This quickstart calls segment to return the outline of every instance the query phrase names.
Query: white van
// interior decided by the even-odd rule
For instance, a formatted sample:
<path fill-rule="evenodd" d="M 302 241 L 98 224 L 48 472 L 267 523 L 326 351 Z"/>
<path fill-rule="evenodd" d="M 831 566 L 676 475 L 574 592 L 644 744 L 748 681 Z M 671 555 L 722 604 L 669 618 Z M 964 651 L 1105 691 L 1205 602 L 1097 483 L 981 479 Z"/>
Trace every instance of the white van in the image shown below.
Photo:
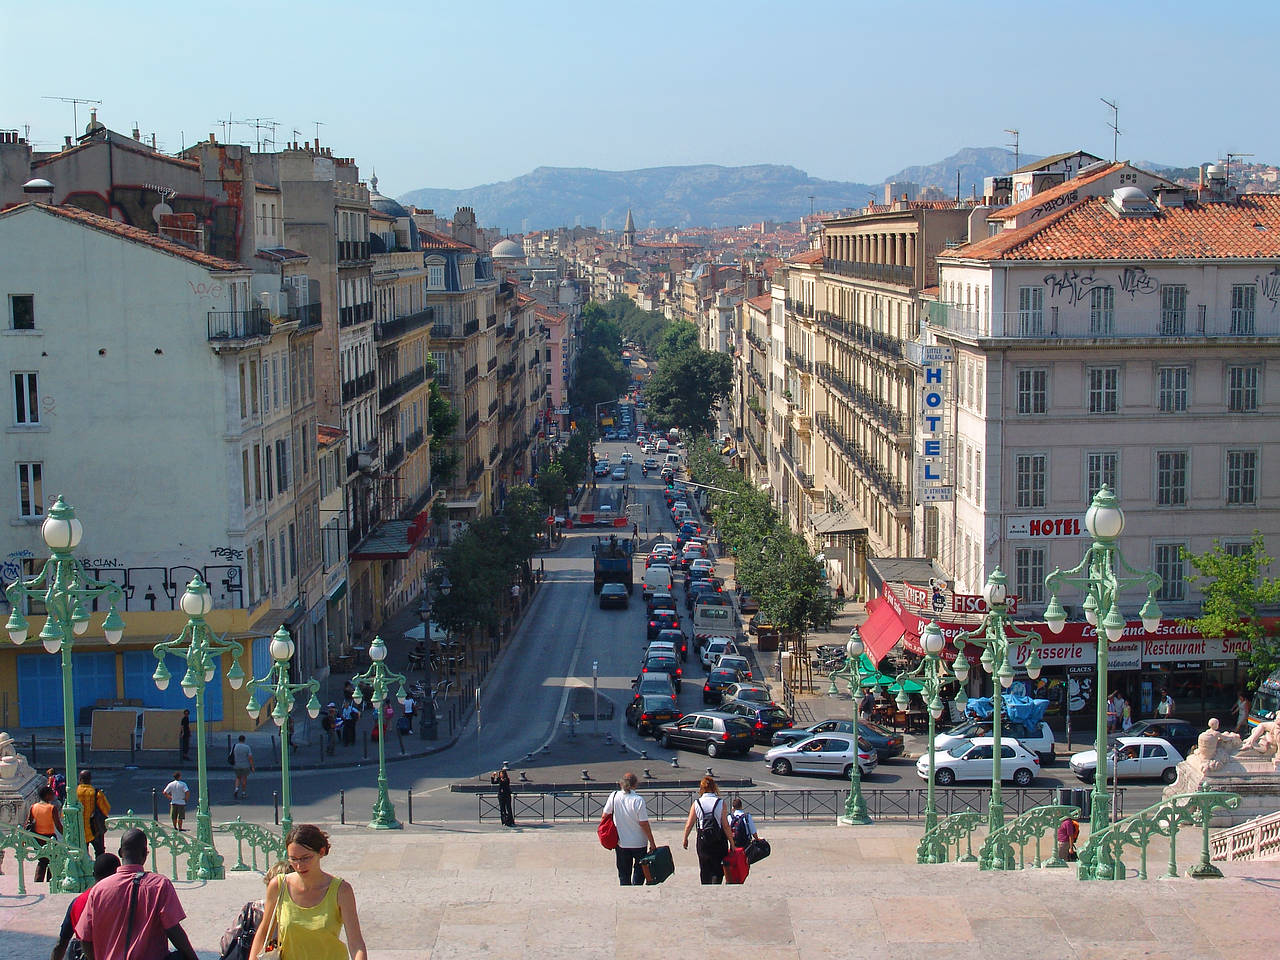
<path fill-rule="evenodd" d="M 681 463 L 681 456 L 677 453 L 668 452 L 665 457 L 665 465 L 670 467 L 674 470 L 679 468 Z"/>
<path fill-rule="evenodd" d="M 657 449 L 658 453 L 666 454 L 669 452 L 670 448 L 669 442 L 665 439 L 659 439 L 657 443 Z"/>
<path fill-rule="evenodd" d="M 727 605 L 707 604 L 698 603 L 694 608 L 692 622 L 692 628 L 695 636 L 704 635 L 731 636 L 734 632 L 733 608 Z"/>
<path fill-rule="evenodd" d="M 642 580 L 642 596 L 647 599 L 650 595 L 656 592 L 663 592 L 670 593 L 672 586 L 672 577 L 670 568 L 659 564 L 655 564 L 645 570 Z"/>

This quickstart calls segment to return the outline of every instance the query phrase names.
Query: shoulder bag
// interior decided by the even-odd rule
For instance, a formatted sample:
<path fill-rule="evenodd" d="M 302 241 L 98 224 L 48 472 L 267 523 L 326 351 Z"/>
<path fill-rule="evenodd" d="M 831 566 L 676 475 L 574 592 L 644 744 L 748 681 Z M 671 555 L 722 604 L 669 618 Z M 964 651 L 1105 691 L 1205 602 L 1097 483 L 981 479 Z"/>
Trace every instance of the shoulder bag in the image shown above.
<path fill-rule="evenodd" d="M 257 960 L 281 960 L 281 946 L 278 935 L 278 920 L 280 911 L 281 899 L 284 895 L 284 885 L 287 881 L 281 875 L 280 880 L 281 887 L 278 892 L 277 901 L 263 943 L 263 952 L 259 954 Z"/>
<path fill-rule="evenodd" d="M 615 850 L 619 844 L 619 837 L 612 812 L 602 814 L 597 832 L 600 843 L 607 850 Z M 616 791 L 611 796 L 611 800 L 616 799 Z"/>
<path fill-rule="evenodd" d="M 90 814 L 89 819 L 89 826 L 95 838 L 99 838 L 105 835 L 107 824 L 107 819 L 105 814 L 101 810 L 99 799 L 100 797 L 100 791 L 95 788 L 93 800 L 93 809 Z"/>

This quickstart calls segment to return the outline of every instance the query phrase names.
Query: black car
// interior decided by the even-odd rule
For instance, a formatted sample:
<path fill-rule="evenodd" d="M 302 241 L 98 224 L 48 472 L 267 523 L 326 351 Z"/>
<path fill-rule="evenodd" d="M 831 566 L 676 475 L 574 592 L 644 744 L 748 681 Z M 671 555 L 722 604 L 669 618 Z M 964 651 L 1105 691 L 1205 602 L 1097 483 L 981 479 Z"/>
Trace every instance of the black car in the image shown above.
<path fill-rule="evenodd" d="M 621 583 L 612 582 L 604 584 L 601 588 L 599 596 L 599 607 L 603 609 L 609 606 L 619 607 L 626 609 L 629 604 L 629 597 L 626 585 Z"/>
<path fill-rule="evenodd" d="M 1147 736 L 1158 737 L 1166 740 L 1180 752 L 1184 757 L 1189 756 L 1191 750 L 1197 745 L 1198 731 L 1189 721 L 1175 718 L 1151 718 L 1135 722 L 1122 735 L 1128 737 Z"/>
<path fill-rule="evenodd" d="M 677 629 L 665 629 L 659 631 L 658 635 L 653 639 L 658 642 L 667 642 L 672 644 L 677 652 L 681 661 L 687 661 L 688 651 L 688 641 L 683 632 Z"/>
<path fill-rule="evenodd" d="M 740 681 L 742 676 L 736 669 L 722 668 L 717 667 L 710 670 L 705 678 L 703 687 L 702 698 L 704 704 L 719 703 L 723 696 L 723 689 Z"/>
<path fill-rule="evenodd" d="M 675 602 L 673 596 L 668 592 L 656 592 L 649 595 L 646 599 L 646 612 L 649 616 L 656 610 L 675 610 Z"/>
<path fill-rule="evenodd" d="M 728 606 L 729 600 L 713 581 L 708 579 L 695 579 L 690 582 L 687 588 L 686 599 L 686 607 L 690 612 L 699 603 Z"/>
<path fill-rule="evenodd" d="M 874 749 L 880 762 L 902 755 L 904 748 L 903 737 L 875 723 L 860 720 L 858 724 L 859 744 L 868 749 Z M 775 746 L 796 743 L 814 734 L 829 733 L 840 733 L 851 734 L 853 727 L 852 719 L 828 719 L 805 727 L 778 731 L 772 737 L 771 744 Z"/>
<path fill-rule="evenodd" d="M 627 707 L 625 713 L 626 722 L 637 729 L 640 735 L 656 735 L 660 725 L 678 720 L 684 715 L 667 696 L 637 695 Z"/>
<path fill-rule="evenodd" d="M 719 712 L 728 713 L 739 717 L 751 724 L 756 743 L 767 745 L 772 744 L 772 739 L 777 731 L 792 728 L 793 722 L 783 709 L 777 706 L 738 700 L 724 700 L 718 707 Z"/>
<path fill-rule="evenodd" d="M 705 751 L 709 758 L 731 753 L 747 754 L 755 742 L 750 724 L 738 717 L 713 711 L 687 714 L 676 722 L 664 724 L 659 728 L 662 746 L 669 748 L 680 747 Z"/>
<path fill-rule="evenodd" d="M 739 611 L 746 616 L 758 612 L 759 608 L 759 604 L 749 593 L 744 590 L 739 590 L 738 595 Z"/>
<path fill-rule="evenodd" d="M 678 615 L 674 609 L 668 610 L 655 609 L 648 622 L 647 637 L 650 641 L 656 639 L 659 632 L 665 629 L 680 629 L 680 623 Z"/>
<path fill-rule="evenodd" d="M 654 673 L 666 673 L 671 676 L 675 689 L 679 692 L 682 682 L 682 670 L 680 666 L 678 657 L 659 654 L 651 654 L 645 658 L 641 670 L 641 679 L 645 674 Z"/>

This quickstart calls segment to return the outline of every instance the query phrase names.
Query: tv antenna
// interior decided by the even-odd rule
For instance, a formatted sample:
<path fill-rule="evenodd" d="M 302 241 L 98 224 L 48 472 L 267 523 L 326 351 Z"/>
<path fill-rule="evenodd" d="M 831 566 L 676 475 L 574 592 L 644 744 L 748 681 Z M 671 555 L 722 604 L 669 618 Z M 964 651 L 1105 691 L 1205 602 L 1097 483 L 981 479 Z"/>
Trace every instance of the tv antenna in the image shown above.
<path fill-rule="evenodd" d="M 319 130 L 320 126 L 325 125 L 325 122 L 316 120 L 318 121 L 313 121 L 315 128 L 315 145 L 318 150 L 319 144 Z"/>
<path fill-rule="evenodd" d="M 1020 131 L 1015 128 L 1007 128 L 1003 131 L 1012 137 L 1012 141 L 1005 145 L 1012 148 L 1015 154 L 1015 170 L 1020 169 Z"/>
<path fill-rule="evenodd" d="M 78 121 L 78 106 L 82 104 L 89 105 L 98 106 L 102 104 L 102 100 L 69 97 L 45 96 L 41 98 L 66 103 L 71 103 L 73 107 L 73 135 L 78 136 L 80 132 Z"/>
<path fill-rule="evenodd" d="M 1116 102 L 1100 97 L 1099 99 L 1112 110 L 1113 118 L 1110 124 L 1108 125 L 1113 132 L 1113 163 L 1117 161 L 1118 155 L 1118 137 L 1121 132 L 1118 126 L 1118 106 Z"/>
<path fill-rule="evenodd" d="M 1239 159 L 1256 156 L 1252 153 L 1226 152 L 1225 157 L 1226 177 L 1226 181 L 1229 185 L 1230 179 L 1230 170 L 1233 159 Z"/>

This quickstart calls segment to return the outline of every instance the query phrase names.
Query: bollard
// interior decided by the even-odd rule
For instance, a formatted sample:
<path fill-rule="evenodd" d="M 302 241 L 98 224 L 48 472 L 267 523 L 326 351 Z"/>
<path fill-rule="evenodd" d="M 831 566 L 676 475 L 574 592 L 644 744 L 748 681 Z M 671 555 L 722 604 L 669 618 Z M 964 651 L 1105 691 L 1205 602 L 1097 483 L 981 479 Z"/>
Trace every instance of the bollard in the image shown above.
<path fill-rule="evenodd" d="M 38 766 L 36 758 L 36 737 L 34 733 L 31 736 L 30 759 L 30 763 L 34 766 Z"/>
<path fill-rule="evenodd" d="M 369 754 L 369 735 L 368 731 L 362 731 L 363 751 L 363 756 L 364 760 L 368 760 Z"/>
<path fill-rule="evenodd" d="M 412 789 L 406 790 L 407 810 L 407 824 L 413 824 L 413 798 Z"/>
<path fill-rule="evenodd" d="M 280 822 L 279 791 L 273 791 L 273 799 L 274 821 L 277 826 Z"/>
<path fill-rule="evenodd" d="M 271 752 L 274 757 L 278 751 L 275 735 L 273 733 L 270 738 L 271 742 Z"/>
<path fill-rule="evenodd" d="M 158 790 L 157 788 L 153 787 L 151 791 L 152 797 L 152 814 L 153 822 L 158 822 L 159 817 Z"/>
<path fill-rule="evenodd" d="M 339 789 L 340 824 L 345 825 L 345 790 Z"/>
<path fill-rule="evenodd" d="M 397 737 L 401 756 L 404 756 L 406 752 L 404 744 L 403 736 L 397 728 Z"/>
<path fill-rule="evenodd" d="M 79 747 L 77 759 L 77 764 L 79 764 L 81 758 L 87 758 L 87 754 L 85 750 L 85 734 L 81 731 L 78 736 L 79 742 Z M 132 743 L 134 739 L 131 735 L 130 739 Z"/>

